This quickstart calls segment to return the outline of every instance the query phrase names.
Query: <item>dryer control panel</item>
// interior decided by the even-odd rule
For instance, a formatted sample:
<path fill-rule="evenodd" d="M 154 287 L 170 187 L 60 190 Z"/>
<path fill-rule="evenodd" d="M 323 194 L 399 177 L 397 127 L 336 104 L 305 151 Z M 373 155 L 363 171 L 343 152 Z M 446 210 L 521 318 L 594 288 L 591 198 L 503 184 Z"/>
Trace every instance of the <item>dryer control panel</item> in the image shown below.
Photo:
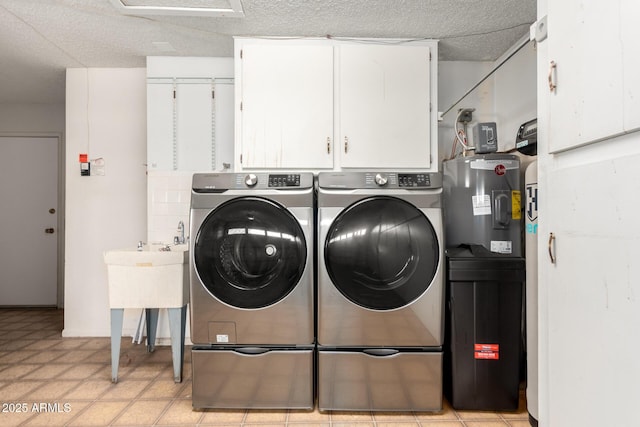
<path fill-rule="evenodd" d="M 345 173 L 319 173 L 319 186 L 325 188 L 333 188 L 366 189 L 372 188 L 381 189 L 405 189 L 424 190 L 442 188 L 442 175 L 438 173 L 412 172 L 349 172 Z"/>

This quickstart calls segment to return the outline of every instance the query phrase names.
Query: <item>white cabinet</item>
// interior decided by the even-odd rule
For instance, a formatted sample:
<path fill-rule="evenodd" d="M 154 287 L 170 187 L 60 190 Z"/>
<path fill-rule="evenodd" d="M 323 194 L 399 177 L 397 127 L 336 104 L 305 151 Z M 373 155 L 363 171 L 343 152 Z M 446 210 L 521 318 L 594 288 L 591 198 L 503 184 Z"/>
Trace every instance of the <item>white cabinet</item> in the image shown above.
<path fill-rule="evenodd" d="M 342 167 L 383 168 L 389 167 L 406 168 L 425 168 L 431 165 L 430 134 L 431 130 L 430 101 L 430 46 L 382 45 L 340 45 L 339 50 L 339 139 Z"/>
<path fill-rule="evenodd" d="M 247 44 L 241 48 L 239 67 L 239 97 L 240 101 L 239 124 L 236 129 L 239 140 L 240 161 L 242 168 L 333 168 L 333 151 L 332 147 L 333 133 L 333 48 L 327 45 Z"/>
<path fill-rule="evenodd" d="M 640 129 L 640 72 L 640 27 L 636 24 L 640 14 L 640 3 L 632 0 L 597 1 L 570 0 L 561 2 L 548 2 L 549 48 L 548 69 L 550 118 L 550 131 L 555 137 L 550 143 L 550 152 L 557 152 Z"/>
<path fill-rule="evenodd" d="M 640 132 L 632 132 L 640 126 L 639 81 L 640 28 L 631 25 L 640 19 L 640 4 L 634 0 L 568 0 L 548 3 L 549 38 L 538 45 L 539 213 L 539 309 L 540 425 L 551 426 L 580 425 L 589 427 L 605 425 L 628 426 L 637 424 L 636 406 L 640 390 L 640 366 L 636 361 L 640 348 L 640 270 L 638 266 L 640 234 L 637 224 L 640 188 L 637 169 L 640 162 Z M 557 74 L 550 77 L 558 85 L 555 93 L 549 90 L 548 65 L 553 59 L 557 64 Z"/>
<path fill-rule="evenodd" d="M 195 78 L 147 78 L 147 98 L 148 166 L 150 170 L 196 170 L 203 171 L 221 169 L 224 163 L 231 164 L 233 156 L 225 144 L 232 147 L 233 113 L 233 79 Z"/>
<path fill-rule="evenodd" d="M 346 168 L 415 168 L 437 170 L 437 151 L 436 80 L 437 43 L 432 41 L 409 43 L 370 41 L 363 43 L 328 40 L 267 40 L 238 38 L 236 42 L 236 150 L 237 170 L 258 168 L 339 169 Z"/>

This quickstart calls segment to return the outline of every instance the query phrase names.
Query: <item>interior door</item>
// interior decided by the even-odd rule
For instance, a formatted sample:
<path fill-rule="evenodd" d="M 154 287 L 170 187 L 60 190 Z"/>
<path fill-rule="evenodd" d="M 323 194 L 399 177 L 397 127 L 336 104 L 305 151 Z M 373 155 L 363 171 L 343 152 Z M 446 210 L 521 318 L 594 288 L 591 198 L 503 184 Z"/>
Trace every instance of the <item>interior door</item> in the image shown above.
<path fill-rule="evenodd" d="M 0 306 L 55 306 L 57 302 L 58 192 L 58 137 L 0 137 L 0 200 L 2 200 L 2 218 L 0 225 Z"/>

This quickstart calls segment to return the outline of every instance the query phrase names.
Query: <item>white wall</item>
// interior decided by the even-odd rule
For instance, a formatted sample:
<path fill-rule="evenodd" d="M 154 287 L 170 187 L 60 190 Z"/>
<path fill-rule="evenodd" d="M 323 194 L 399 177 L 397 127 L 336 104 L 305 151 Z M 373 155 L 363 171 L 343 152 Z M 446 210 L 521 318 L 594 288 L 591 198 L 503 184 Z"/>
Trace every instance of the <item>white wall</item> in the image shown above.
<path fill-rule="evenodd" d="M 68 69 L 66 83 L 66 212 L 64 336 L 110 336 L 110 322 L 106 267 L 103 261 L 103 252 L 109 249 L 135 246 L 139 240 L 146 240 L 146 72 L 144 68 L 131 69 Z M 87 153 L 90 159 L 103 158 L 105 163 L 105 176 L 80 177 L 79 153 Z"/>
<path fill-rule="evenodd" d="M 507 151 L 514 148 L 516 133 L 520 124 L 536 117 L 537 100 L 536 93 L 536 52 L 530 42 L 500 67 L 487 79 L 452 108 L 450 112 L 444 115 L 439 125 L 440 160 L 449 157 L 454 136 L 454 119 L 460 108 L 475 108 L 472 121 L 468 127 L 468 137 L 472 146 L 472 126 L 480 122 L 496 122 L 498 134 L 499 151 Z M 443 112 L 447 109 L 509 55 L 511 50 L 493 63 L 479 62 L 440 62 L 439 67 L 439 76 L 440 92 L 438 109 Z"/>
<path fill-rule="evenodd" d="M 24 133 L 28 134 L 37 133 L 54 133 L 62 135 L 64 133 L 65 119 L 65 104 L 0 104 L 0 133 Z"/>

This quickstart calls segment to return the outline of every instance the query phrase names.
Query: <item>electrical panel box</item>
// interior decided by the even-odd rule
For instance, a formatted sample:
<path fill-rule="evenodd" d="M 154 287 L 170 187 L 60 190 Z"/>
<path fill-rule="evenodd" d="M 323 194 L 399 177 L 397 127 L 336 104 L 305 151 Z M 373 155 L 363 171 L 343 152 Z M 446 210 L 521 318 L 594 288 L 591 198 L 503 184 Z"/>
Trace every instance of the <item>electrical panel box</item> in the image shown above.
<path fill-rule="evenodd" d="M 496 152 L 498 147 L 497 138 L 497 128 L 495 122 L 485 122 L 483 123 L 478 123 L 473 126 L 473 142 L 476 154 L 480 154 Z"/>

